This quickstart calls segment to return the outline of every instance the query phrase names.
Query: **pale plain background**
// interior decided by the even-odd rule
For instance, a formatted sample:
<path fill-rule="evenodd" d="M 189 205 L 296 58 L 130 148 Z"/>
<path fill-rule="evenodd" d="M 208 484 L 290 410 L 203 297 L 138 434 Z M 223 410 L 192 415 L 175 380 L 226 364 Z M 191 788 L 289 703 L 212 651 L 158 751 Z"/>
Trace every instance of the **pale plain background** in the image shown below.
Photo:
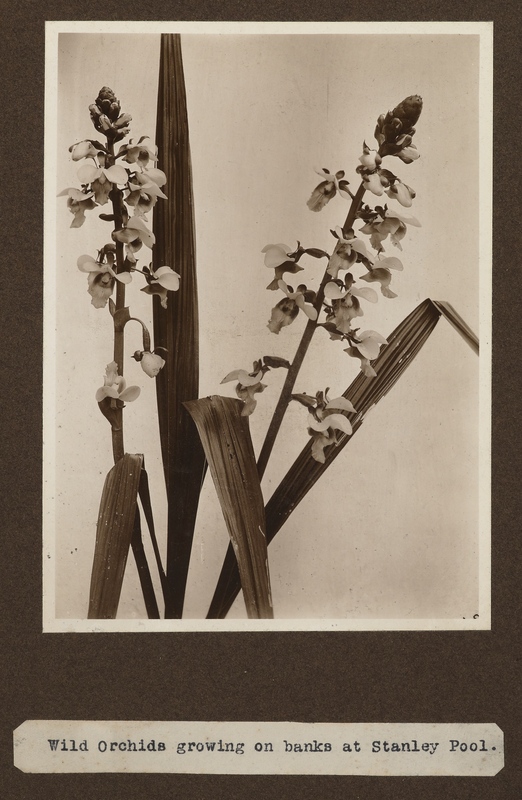
<path fill-rule="evenodd" d="M 418 192 L 412 209 L 400 209 L 419 218 L 423 228 L 409 228 L 401 254 L 385 242 L 388 255 L 400 256 L 405 270 L 392 276 L 398 298 L 365 305 L 361 326 L 387 334 L 426 297 L 449 301 L 477 333 L 479 320 L 479 35 L 187 35 L 182 36 L 194 180 L 200 308 L 201 363 L 200 394 L 234 394 L 233 385 L 219 383 L 234 368 L 250 369 L 254 359 L 270 354 L 292 359 L 306 321 L 303 314 L 277 337 L 266 329 L 270 311 L 283 294 L 264 289 L 274 274 L 263 265 L 262 247 L 274 242 L 332 249 L 330 229 L 343 223 L 349 203 L 337 197 L 319 214 L 310 213 L 305 203 L 319 179 L 312 168 L 344 169 L 355 190 L 359 183 L 355 171 L 364 138 L 372 148 L 376 118 L 410 94 L 421 94 L 425 103 L 415 139 L 422 158 L 409 166 L 392 157 L 383 163 Z M 275 614 L 278 619 L 367 620 L 370 628 L 379 619 L 457 620 L 473 618 L 479 607 L 479 418 L 477 357 L 446 321 L 442 319 L 417 359 L 290 518 L 268 549 Z M 92 254 L 110 238 L 110 226 L 90 211 L 82 229 L 71 229 L 65 198 L 57 198 L 55 224 L 47 227 L 47 239 L 56 239 L 56 260 L 46 264 L 46 281 L 57 301 L 47 308 L 46 364 L 48 384 L 57 388 L 46 396 L 46 431 L 53 464 L 47 458 L 46 555 L 55 565 L 44 591 L 54 599 L 56 619 L 85 619 L 98 507 L 104 478 L 112 464 L 109 426 L 93 398 L 112 356 L 112 322 L 108 311 L 91 306 L 85 277 L 75 266 L 79 254 Z M 47 128 L 57 156 L 55 192 L 79 184 L 67 147 L 80 139 L 97 137 L 87 111 L 102 85 L 110 85 L 133 120 L 131 136 L 154 135 L 159 51 L 159 35 L 66 33 L 59 36 L 57 120 Z M 164 547 L 165 500 L 155 410 L 155 386 L 129 355 L 142 345 L 138 328 L 129 325 L 126 334 L 126 379 L 142 387 L 141 397 L 125 410 L 126 451 L 144 453 L 152 489 L 157 528 Z M 186 618 L 205 617 L 229 539 L 209 475 L 201 499 L 185 608 Z M 357 362 L 319 330 L 294 390 L 312 393 L 329 385 L 331 398 L 340 395 L 358 373 Z M 267 499 L 307 441 L 305 408 L 291 403 L 262 486 Z M 269 373 L 250 426 L 258 452 L 284 377 L 283 370 Z M 141 618 L 146 616 L 132 556 L 129 557 L 118 618 Z M 126 293 L 132 314 L 151 326 L 150 298 L 139 291 L 142 283 L 136 275 Z M 298 279 L 317 289 L 325 263 L 304 256 Z M 240 596 L 229 617 L 246 617 Z M 151 255 L 144 247 L 139 263 L 148 265 Z"/>

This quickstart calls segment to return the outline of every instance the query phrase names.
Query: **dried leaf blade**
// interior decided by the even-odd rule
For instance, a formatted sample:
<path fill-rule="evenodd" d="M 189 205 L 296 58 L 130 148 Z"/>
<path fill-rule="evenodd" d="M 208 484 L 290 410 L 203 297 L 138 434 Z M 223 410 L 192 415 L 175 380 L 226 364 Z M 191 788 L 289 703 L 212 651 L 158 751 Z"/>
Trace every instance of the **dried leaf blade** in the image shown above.
<path fill-rule="evenodd" d="M 264 505 L 252 442 L 250 436 L 248 418 L 241 414 L 243 405 L 239 400 L 216 396 L 185 403 L 198 429 L 227 527 L 249 618 L 273 618 L 268 561 Z"/>

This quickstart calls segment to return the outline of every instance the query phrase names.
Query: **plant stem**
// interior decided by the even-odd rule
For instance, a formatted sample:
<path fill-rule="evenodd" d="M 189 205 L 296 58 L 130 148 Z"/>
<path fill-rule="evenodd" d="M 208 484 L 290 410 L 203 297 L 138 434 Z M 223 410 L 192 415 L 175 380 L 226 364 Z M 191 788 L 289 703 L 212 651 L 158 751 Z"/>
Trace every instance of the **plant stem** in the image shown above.
<path fill-rule="evenodd" d="M 288 373 L 266 435 L 257 464 L 259 478 L 262 479 L 278 433 L 291 398 L 294 386 L 314 333 L 318 325 L 317 320 L 309 320 L 304 330 L 303 335 Z M 344 236 L 352 228 L 365 191 L 364 181 L 362 182 L 353 198 L 350 208 L 342 229 Z M 324 288 L 331 278 L 326 270 L 313 303 L 319 315 L 324 296 Z"/>
<path fill-rule="evenodd" d="M 123 408 L 117 409 L 118 424 L 112 427 L 112 439 L 113 455 L 115 463 L 124 456 L 123 421 Z M 123 376 L 124 362 L 124 330 L 114 324 L 114 345 L 113 354 L 117 367 L 118 375 Z M 110 193 L 114 217 L 114 230 L 120 230 L 123 226 L 121 191 L 114 186 Z M 116 280 L 116 294 L 115 311 L 125 308 L 125 284 Z M 123 269 L 124 259 L 124 247 L 122 242 L 116 242 L 116 274 L 120 273 Z M 108 147 L 110 163 L 114 163 L 114 143 L 108 143 Z"/>

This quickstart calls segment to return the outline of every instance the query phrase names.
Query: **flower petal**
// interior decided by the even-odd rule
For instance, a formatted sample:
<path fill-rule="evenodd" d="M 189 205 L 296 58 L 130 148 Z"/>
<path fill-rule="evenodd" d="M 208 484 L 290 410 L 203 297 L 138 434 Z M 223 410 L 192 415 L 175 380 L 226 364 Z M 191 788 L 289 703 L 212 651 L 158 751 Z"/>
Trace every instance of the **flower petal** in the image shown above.
<path fill-rule="evenodd" d="M 81 272 L 87 272 L 101 271 L 102 267 L 92 256 L 88 255 L 81 255 L 77 260 L 77 265 Z"/>
<path fill-rule="evenodd" d="M 362 175 L 366 189 L 370 191 L 377 196 L 381 196 L 384 192 L 384 188 L 381 182 L 380 177 L 378 173 L 374 173 L 370 175 Z"/>
<path fill-rule="evenodd" d="M 228 373 L 225 377 L 221 382 L 221 384 L 228 382 L 239 380 L 240 376 L 241 375 L 247 371 L 241 370 L 233 370 L 232 372 Z"/>
<path fill-rule="evenodd" d="M 403 271 L 403 264 L 398 258 L 394 257 L 386 257 L 377 261 L 377 265 L 385 268 L 386 269 L 394 269 L 398 271 Z"/>
<path fill-rule="evenodd" d="M 104 386 L 99 388 L 96 392 L 95 398 L 98 403 L 102 401 L 106 396 L 107 398 L 106 388 L 108 388 Z"/>
<path fill-rule="evenodd" d="M 131 282 L 132 281 L 132 277 L 130 273 L 130 272 L 125 271 L 118 274 L 114 273 L 113 273 L 115 278 L 122 283 L 127 284 Z"/>
<path fill-rule="evenodd" d="M 155 182 L 158 186 L 162 186 L 166 184 L 167 180 L 166 174 L 161 170 L 157 168 L 151 168 L 146 170 L 144 174 L 151 180 Z"/>
<path fill-rule="evenodd" d="M 103 170 L 105 174 L 109 181 L 113 183 L 120 184 L 125 184 L 128 179 L 128 174 L 126 169 L 120 165 L 114 165 L 110 167 Z"/>
<path fill-rule="evenodd" d="M 325 408 L 328 409 L 335 409 L 348 411 L 352 413 L 357 413 L 356 410 L 350 401 L 343 397 L 338 397 L 328 402 Z"/>
<path fill-rule="evenodd" d="M 388 340 L 381 334 L 375 331 L 371 330 L 367 330 L 358 334 L 358 338 L 362 340 L 368 339 L 370 337 L 382 344 L 388 344 Z"/>
<path fill-rule="evenodd" d="M 100 177 L 102 173 L 102 169 L 99 168 L 92 164 L 84 164 L 78 169 L 77 174 L 79 179 L 82 184 L 90 183 Z"/>
<path fill-rule="evenodd" d="M 115 399 L 119 399 L 120 395 L 117 389 L 114 385 L 110 386 L 105 386 L 100 388 L 102 389 L 97 391 L 99 392 L 103 390 L 103 397 L 109 397 Z"/>
<path fill-rule="evenodd" d="M 366 340 L 355 344 L 356 349 L 366 358 L 370 361 L 378 357 L 380 348 L 378 342 L 371 338 Z"/>
<path fill-rule="evenodd" d="M 129 386 L 120 393 L 119 399 L 127 402 L 131 402 L 135 400 L 139 396 L 141 391 L 140 387 L 136 386 Z"/>
<path fill-rule="evenodd" d="M 72 200 L 81 203 L 92 198 L 94 196 L 94 192 L 92 191 L 86 193 L 78 189 L 74 188 L 71 188 L 60 194 L 67 193 Z"/>
<path fill-rule="evenodd" d="M 330 173 L 327 169 L 314 167 L 314 171 L 324 179 L 326 178 L 330 180 L 331 181 L 333 181 L 334 177 L 334 175 Z"/>
<path fill-rule="evenodd" d="M 155 236 L 146 226 L 140 216 L 132 216 L 127 223 L 127 230 L 133 230 L 138 232 L 138 237 L 147 247 L 152 248 L 155 241 Z"/>
<path fill-rule="evenodd" d="M 287 244 L 282 243 L 278 244 L 268 245 L 263 248 L 261 252 L 265 253 L 265 257 L 264 262 L 266 267 L 275 268 L 281 265 L 285 262 L 289 260 L 288 254 L 292 252 L 291 248 Z"/>
<path fill-rule="evenodd" d="M 370 302 L 376 303 L 378 300 L 378 296 L 374 289 L 368 287 L 364 287 L 359 289 L 351 287 L 351 294 L 365 299 Z"/>
<path fill-rule="evenodd" d="M 299 292 L 295 294 L 295 301 L 298 307 L 312 320 L 316 320 L 318 315 L 317 310 L 311 304 L 306 302 L 302 293 Z M 293 297 L 290 294 L 289 297 Z"/>
<path fill-rule="evenodd" d="M 367 250 L 365 242 L 356 238 L 349 241 L 351 249 L 362 255 L 366 258 L 371 261 L 372 260 Z"/>
<path fill-rule="evenodd" d="M 324 292 L 324 297 L 328 299 L 341 299 L 345 297 L 348 293 L 340 288 L 337 283 L 331 281 L 325 285 Z"/>
<path fill-rule="evenodd" d="M 252 376 L 245 370 L 235 370 L 228 374 L 221 382 L 222 383 L 229 382 L 233 380 L 237 380 L 241 385 L 246 387 L 255 385 L 259 382 L 263 375 L 262 371 L 260 371 L 253 376 Z"/>
<path fill-rule="evenodd" d="M 340 430 L 347 434 L 352 434 L 352 428 L 351 424 L 347 418 L 340 414 L 329 414 L 322 421 L 318 421 L 311 415 L 309 415 L 309 427 L 316 431 L 323 432 L 329 429 Z"/>
<path fill-rule="evenodd" d="M 154 273 L 155 277 L 151 283 L 158 283 L 169 291 L 178 291 L 180 283 L 180 278 L 179 274 L 175 272 L 168 267 L 163 267 Z M 168 270 L 168 272 L 160 272 L 163 270 Z"/>
<path fill-rule="evenodd" d="M 394 218 L 408 225 L 412 225 L 416 227 L 422 227 L 421 223 L 420 223 L 416 217 L 410 217 L 403 214 L 399 211 L 387 209 L 386 214 L 386 218 Z"/>

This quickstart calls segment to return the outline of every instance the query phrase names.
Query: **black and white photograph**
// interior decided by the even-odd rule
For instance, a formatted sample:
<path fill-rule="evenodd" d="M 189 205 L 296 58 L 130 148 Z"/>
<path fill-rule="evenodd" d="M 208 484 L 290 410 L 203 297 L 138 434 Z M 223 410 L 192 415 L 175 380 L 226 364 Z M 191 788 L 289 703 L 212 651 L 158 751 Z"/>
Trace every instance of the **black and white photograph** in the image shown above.
<path fill-rule="evenodd" d="M 492 59 L 489 23 L 46 23 L 44 344 L 44 632 L 486 630 L 490 629 L 490 460 Z"/>

